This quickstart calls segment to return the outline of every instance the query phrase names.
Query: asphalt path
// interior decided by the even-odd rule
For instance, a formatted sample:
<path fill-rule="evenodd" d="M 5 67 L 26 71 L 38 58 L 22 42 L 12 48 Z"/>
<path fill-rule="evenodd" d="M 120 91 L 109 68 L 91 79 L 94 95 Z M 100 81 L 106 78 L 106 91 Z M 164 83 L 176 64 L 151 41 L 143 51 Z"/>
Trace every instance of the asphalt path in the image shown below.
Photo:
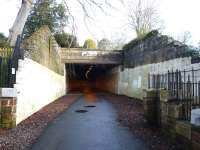
<path fill-rule="evenodd" d="M 77 101 L 68 109 L 58 117 L 51 123 L 48 126 L 43 133 L 39 138 L 36 143 L 32 144 L 31 150 L 147 150 L 144 143 L 135 137 L 127 128 L 122 126 L 117 120 L 117 115 L 116 111 L 112 105 L 112 104 L 105 100 L 104 97 L 98 96 L 95 101 L 89 101 L 82 97 Z"/>

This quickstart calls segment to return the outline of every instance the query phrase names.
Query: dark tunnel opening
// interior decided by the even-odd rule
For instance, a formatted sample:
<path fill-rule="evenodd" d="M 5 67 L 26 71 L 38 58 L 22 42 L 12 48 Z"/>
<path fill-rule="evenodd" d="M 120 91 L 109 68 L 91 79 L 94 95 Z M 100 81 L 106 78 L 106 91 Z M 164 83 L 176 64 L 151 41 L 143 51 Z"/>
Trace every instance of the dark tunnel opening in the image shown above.
<path fill-rule="evenodd" d="M 70 92 L 83 92 L 88 89 L 92 89 L 94 91 L 105 90 L 106 92 L 106 85 L 109 86 L 109 84 L 107 83 L 114 81 L 116 77 L 111 75 L 111 70 L 117 67 L 117 65 L 109 64 L 67 64 L 65 65 L 66 73 L 66 79 L 67 91 Z"/>

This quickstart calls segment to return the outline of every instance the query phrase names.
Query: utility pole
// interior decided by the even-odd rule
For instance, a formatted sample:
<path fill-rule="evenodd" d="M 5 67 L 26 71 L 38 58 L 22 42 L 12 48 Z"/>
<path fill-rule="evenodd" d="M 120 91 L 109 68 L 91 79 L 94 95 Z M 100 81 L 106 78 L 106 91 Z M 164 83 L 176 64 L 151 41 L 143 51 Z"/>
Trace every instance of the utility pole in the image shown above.
<path fill-rule="evenodd" d="M 22 34 L 24 26 L 28 17 L 29 13 L 30 12 L 33 1 L 34 0 L 22 0 L 21 7 L 18 13 L 14 23 L 12 27 L 9 31 L 10 33 L 9 32 L 8 42 L 11 47 L 14 47 L 17 39 L 18 35 Z"/>

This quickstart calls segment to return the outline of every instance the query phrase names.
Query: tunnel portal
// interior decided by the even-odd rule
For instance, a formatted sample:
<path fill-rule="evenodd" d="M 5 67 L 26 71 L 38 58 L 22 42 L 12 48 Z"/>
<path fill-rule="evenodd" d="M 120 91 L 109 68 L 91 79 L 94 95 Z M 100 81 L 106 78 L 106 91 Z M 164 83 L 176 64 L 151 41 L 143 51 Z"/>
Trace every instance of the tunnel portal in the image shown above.
<path fill-rule="evenodd" d="M 62 48 L 60 54 L 61 58 L 61 62 L 65 64 L 66 75 L 66 79 L 67 91 L 81 91 L 81 92 L 88 88 L 95 90 L 99 89 L 106 90 L 115 90 L 116 88 L 116 80 L 118 80 L 117 72 L 113 73 L 113 69 L 116 68 L 122 64 L 123 52 L 114 50 L 114 51 L 105 50 L 91 49 L 84 49 L 80 48 L 70 49 Z"/>
<path fill-rule="evenodd" d="M 86 90 L 91 89 L 96 91 L 97 90 L 104 90 L 98 85 L 104 85 L 102 84 L 106 82 L 105 80 L 112 78 L 110 72 L 112 70 L 117 67 L 117 65 L 107 64 L 67 64 L 65 65 L 66 71 L 66 85 L 68 85 L 68 91 L 71 92 L 83 92 Z"/>

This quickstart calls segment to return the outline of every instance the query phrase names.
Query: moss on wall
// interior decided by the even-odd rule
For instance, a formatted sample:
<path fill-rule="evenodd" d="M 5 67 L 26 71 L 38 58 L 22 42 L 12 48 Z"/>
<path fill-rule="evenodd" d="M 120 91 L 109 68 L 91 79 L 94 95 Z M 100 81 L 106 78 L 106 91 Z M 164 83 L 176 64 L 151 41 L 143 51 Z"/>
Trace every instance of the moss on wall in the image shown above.
<path fill-rule="evenodd" d="M 165 35 L 160 34 L 157 30 L 151 32 L 144 37 L 140 39 L 135 39 L 130 42 L 123 47 L 124 53 L 124 63 L 125 67 L 129 68 L 133 68 L 135 67 L 144 65 L 149 64 L 157 63 L 165 61 L 182 57 L 197 56 L 197 51 L 182 43 L 178 41 L 177 41 L 170 37 Z"/>
<path fill-rule="evenodd" d="M 60 74 L 64 74 L 64 66 L 61 62 L 59 51 L 60 48 L 52 35 L 50 29 L 49 30 L 48 26 L 44 26 L 39 29 L 39 30 L 32 34 L 33 35 L 23 41 L 21 46 L 25 51 L 25 57 L 31 58 L 33 60 L 39 63 Z"/>

